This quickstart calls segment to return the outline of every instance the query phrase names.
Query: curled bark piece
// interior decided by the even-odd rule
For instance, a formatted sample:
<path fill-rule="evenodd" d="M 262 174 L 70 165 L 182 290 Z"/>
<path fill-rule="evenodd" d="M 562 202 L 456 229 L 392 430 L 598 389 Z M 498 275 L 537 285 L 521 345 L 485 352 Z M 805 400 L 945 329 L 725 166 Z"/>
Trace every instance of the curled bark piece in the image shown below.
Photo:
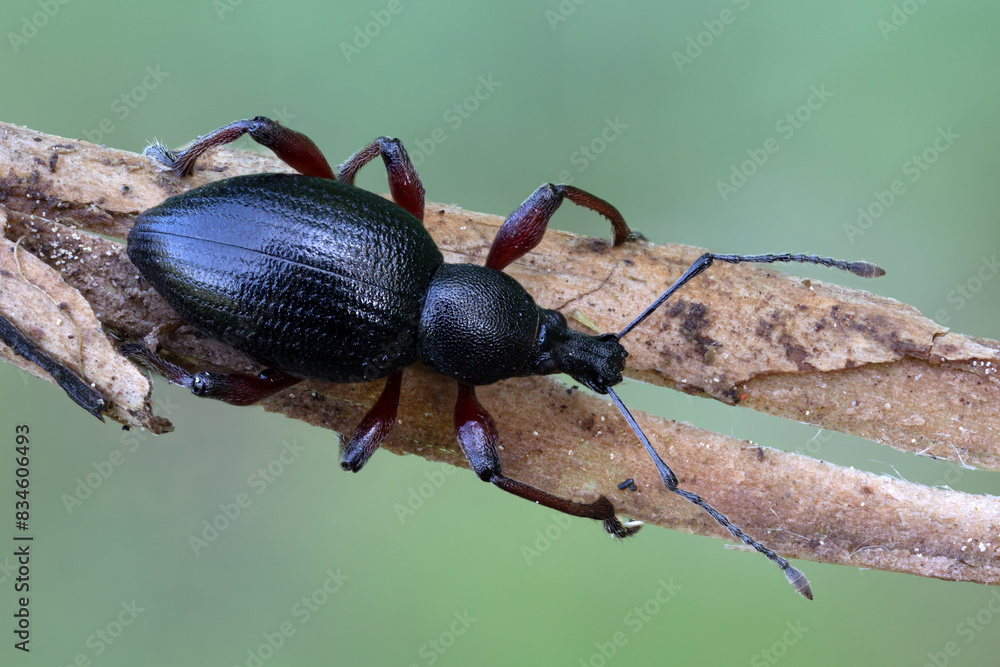
<path fill-rule="evenodd" d="M 953 334 L 902 303 L 866 292 L 784 275 L 767 266 L 714 266 L 625 339 L 632 377 L 968 464 L 1000 469 L 1000 384 L 996 375 L 1000 343 Z M 227 370 L 252 370 L 253 363 L 218 343 L 195 335 L 135 272 L 123 254 L 121 242 L 135 214 L 182 190 L 216 179 L 256 171 L 288 171 L 280 162 L 259 155 L 221 150 L 205 156 L 189 179 L 163 174 L 144 157 L 0 123 L 0 203 L 8 213 L 7 247 L 17 238 L 24 256 L 52 275 L 45 292 L 65 288 L 82 296 L 72 309 L 79 328 L 105 344 L 58 357 L 100 388 L 114 419 L 163 431 L 167 423 L 147 414 L 144 375 L 121 359 L 99 326 L 126 338 L 141 338 L 154 331 L 167 349 L 187 363 Z M 683 488 L 699 493 L 747 531 L 785 555 L 960 580 L 1000 583 L 1000 500 L 924 487 L 771 450 L 668 420 L 636 414 L 654 444 L 677 471 Z M 481 388 L 477 394 L 499 425 L 505 474 L 582 502 L 606 493 L 625 515 L 667 527 L 726 537 L 707 515 L 664 490 L 640 446 L 608 403 L 547 378 L 521 378 Z M 696 248 L 633 243 L 614 249 L 605 241 L 550 230 L 537 249 L 508 269 L 542 304 L 606 331 L 618 331 L 702 253 Z M 449 420 L 456 394 L 455 383 L 418 366 L 406 371 L 398 423 L 384 446 L 391 450 L 464 466 Z M 304 383 L 263 402 L 264 408 L 342 432 L 351 432 L 382 389 L 378 383 L 352 385 Z M 433 203 L 427 207 L 426 225 L 450 261 L 482 261 L 502 219 Z M 5 291 L 0 311 L 52 355 L 56 320 L 37 311 L 14 317 Z M 615 488 L 626 477 L 634 477 L 639 493 Z M 111 384 L 100 385 L 94 372 L 106 363 Z M 2 289 L 19 281 L 3 273 Z"/>
<path fill-rule="evenodd" d="M 157 434 L 171 429 L 168 421 L 151 413 L 149 403 L 151 385 L 147 376 L 120 355 L 105 333 L 91 306 L 78 291 L 65 282 L 57 271 L 16 243 L 0 235 L 0 316 L 27 341 L 28 349 L 36 348 L 40 355 L 26 355 L 0 342 L 0 357 L 37 376 L 52 381 L 80 397 L 76 402 L 96 416 L 104 414 L 130 427 L 145 427 Z M 84 243 L 88 237 L 66 229 L 66 235 Z M 5 211 L 0 207 L 0 234 L 7 228 Z M 59 263 L 75 261 L 72 254 L 62 254 Z M 3 339 L 17 341 L 16 334 Z"/>
<path fill-rule="evenodd" d="M 0 316 L 0 338 L 14 354 L 24 358 L 44 371 L 58 384 L 75 403 L 100 420 L 104 421 L 102 413 L 104 405 L 103 397 L 93 388 L 85 382 L 73 371 L 44 352 L 3 316 Z"/>

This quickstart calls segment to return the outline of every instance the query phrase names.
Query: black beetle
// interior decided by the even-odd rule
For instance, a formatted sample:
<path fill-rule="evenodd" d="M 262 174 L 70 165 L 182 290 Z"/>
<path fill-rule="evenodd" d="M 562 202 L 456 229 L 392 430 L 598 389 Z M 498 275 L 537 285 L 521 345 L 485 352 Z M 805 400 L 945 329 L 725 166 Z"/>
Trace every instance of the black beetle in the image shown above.
<path fill-rule="evenodd" d="M 521 285 L 501 271 L 539 243 L 552 215 L 565 198 L 609 218 L 616 247 L 631 235 L 616 207 L 573 186 L 543 184 L 505 222 L 492 243 L 485 266 L 447 264 L 423 226 L 424 188 L 400 141 L 381 136 L 348 159 L 335 175 L 319 149 L 309 138 L 262 116 L 229 124 L 176 153 L 154 143 L 145 152 L 181 177 L 189 174 L 197 157 L 207 149 L 232 141 L 246 133 L 302 174 L 253 174 L 221 180 L 173 197 L 139 215 L 128 237 L 127 254 L 140 272 L 187 321 L 271 369 L 258 376 L 199 372 L 191 374 L 138 344 L 128 344 L 123 351 L 198 394 L 246 406 L 306 378 L 334 382 L 357 382 L 387 377 L 385 388 L 343 451 L 341 467 L 358 472 L 390 431 L 397 411 L 402 370 L 417 360 L 460 382 L 455 421 L 459 442 L 477 476 L 509 492 L 568 514 L 600 520 L 611 535 L 623 538 L 639 530 L 639 522 L 621 523 L 607 497 L 583 505 L 503 476 L 496 448 L 498 433 L 490 416 L 475 398 L 475 387 L 516 376 L 564 373 L 615 402 L 652 458 L 667 488 L 703 508 L 734 536 L 774 561 L 801 594 L 813 597 L 807 579 L 787 561 L 751 538 L 698 496 L 677 487 L 677 477 L 662 460 L 611 387 L 621 382 L 627 352 L 619 341 L 681 286 L 717 260 L 733 263 L 790 261 L 829 265 L 867 278 L 883 274 L 871 263 L 789 254 L 741 256 L 705 253 L 669 289 L 618 334 L 587 335 L 569 328 L 563 314 L 538 307 Z M 385 164 L 393 203 L 352 185 L 358 169 L 380 154 Z"/>

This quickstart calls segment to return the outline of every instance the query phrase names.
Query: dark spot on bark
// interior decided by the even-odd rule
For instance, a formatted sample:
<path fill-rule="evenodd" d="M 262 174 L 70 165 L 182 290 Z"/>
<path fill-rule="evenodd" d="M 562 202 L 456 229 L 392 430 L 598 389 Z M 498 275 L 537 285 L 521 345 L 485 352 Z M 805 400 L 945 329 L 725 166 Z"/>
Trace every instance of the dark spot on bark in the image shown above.
<path fill-rule="evenodd" d="M 926 346 L 921 345 L 910 339 L 898 339 L 898 332 L 894 330 L 889 335 L 890 344 L 893 351 L 898 354 L 905 356 L 910 356 L 921 359 L 926 358 L 928 351 Z"/>
<path fill-rule="evenodd" d="M 58 159 L 60 154 L 70 153 L 76 150 L 75 146 L 71 144 L 56 144 L 52 146 L 52 152 L 49 157 L 47 166 L 50 172 L 55 172 Z"/>
<path fill-rule="evenodd" d="M 778 342 L 783 346 L 787 358 L 797 365 L 799 371 L 811 371 L 816 370 L 814 366 L 806 361 L 809 356 L 809 354 L 803 346 L 791 336 L 786 333 L 781 336 Z"/>
<path fill-rule="evenodd" d="M 766 339 L 770 337 L 774 329 L 774 324 L 759 318 L 755 333 L 757 337 Z"/>
<path fill-rule="evenodd" d="M 855 331 L 873 340 L 883 344 L 899 356 L 909 356 L 920 359 L 926 359 L 928 354 L 928 348 L 908 338 L 902 340 L 892 321 L 880 315 L 865 316 L 852 313 L 843 313 L 839 306 L 831 306 L 829 317 L 836 321 L 836 326 L 841 327 L 848 331 Z M 820 321 L 825 323 L 825 319 Z"/>
<path fill-rule="evenodd" d="M 708 353 L 710 349 L 719 347 L 719 343 L 702 332 L 709 324 L 707 317 L 708 310 L 703 303 L 691 303 L 686 315 L 679 329 L 684 338 L 693 344 L 698 354 L 706 364 L 711 362 Z"/>

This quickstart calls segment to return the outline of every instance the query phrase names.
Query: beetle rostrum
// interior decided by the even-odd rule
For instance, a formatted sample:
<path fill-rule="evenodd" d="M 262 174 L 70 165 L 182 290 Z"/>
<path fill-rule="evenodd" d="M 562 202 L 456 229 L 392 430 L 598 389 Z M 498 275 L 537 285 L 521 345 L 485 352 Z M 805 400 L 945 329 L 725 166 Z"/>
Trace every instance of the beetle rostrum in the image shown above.
<path fill-rule="evenodd" d="M 180 315 L 209 335 L 241 351 L 269 369 L 257 376 L 187 371 L 139 344 L 127 344 L 122 351 L 197 394 L 245 406 L 305 379 L 352 383 L 386 378 L 380 398 L 362 420 L 342 453 L 341 467 L 354 472 L 362 468 L 392 428 L 398 407 L 403 369 L 417 360 L 460 383 L 454 419 L 459 443 L 476 475 L 508 492 L 565 513 L 600 520 L 608 534 L 621 538 L 637 532 L 641 523 L 620 521 L 606 496 L 589 503 L 574 502 L 504 476 L 497 450 L 499 435 L 491 417 L 475 397 L 475 387 L 518 376 L 565 373 L 596 392 L 610 396 L 647 450 L 667 488 L 705 510 L 734 536 L 778 565 L 801 594 L 813 598 L 807 579 L 786 560 L 747 535 L 699 496 L 679 488 L 676 476 L 657 453 L 612 388 L 621 382 L 627 353 L 620 341 L 686 283 L 715 262 L 799 262 L 828 265 L 868 278 L 883 274 L 876 265 L 795 254 L 741 255 L 704 254 L 653 303 L 620 332 L 589 335 L 570 329 L 563 314 L 538 307 L 531 295 L 502 269 L 536 247 L 555 211 L 565 198 L 610 220 L 615 247 L 625 243 L 631 233 L 618 210 L 607 202 L 573 186 L 543 184 L 504 222 L 492 244 L 484 266 L 446 263 L 423 225 L 424 189 L 400 141 L 380 136 L 348 159 L 336 175 L 311 139 L 263 117 L 232 122 L 175 153 L 153 143 L 145 152 L 178 176 L 188 175 L 202 152 L 249 134 L 300 174 L 260 174 L 228 178 L 179 194 L 140 214 L 128 236 L 127 254 L 139 271 Z M 393 203 L 352 185 L 358 169 L 379 155 L 385 164 Z"/>

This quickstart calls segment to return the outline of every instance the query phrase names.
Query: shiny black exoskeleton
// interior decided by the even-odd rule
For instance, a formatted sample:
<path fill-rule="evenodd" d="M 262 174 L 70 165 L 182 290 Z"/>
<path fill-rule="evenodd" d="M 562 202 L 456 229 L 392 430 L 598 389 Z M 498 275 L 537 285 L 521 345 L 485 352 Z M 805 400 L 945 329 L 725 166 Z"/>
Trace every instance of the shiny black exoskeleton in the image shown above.
<path fill-rule="evenodd" d="M 614 401 L 650 455 L 666 487 L 704 509 L 729 532 L 776 563 L 801 594 L 812 597 L 806 578 L 785 560 L 747 535 L 697 495 L 678 488 L 676 476 L 654 449 L 611 387 L 621 382 L 627 353 L 619 341 L 681 287 L 717 260 L 731 263 L 788 261 L 818 263 L 870 277 L 882 273 L 875 265 L 802 255 L 703 255 L 658 299 L 618 334 L 585 335 L 569 328 L 561 313 L 540 308 L 518 282 L 501 271 L 540 242 L 551 216 L 565 198 L 599 213 L 611 221 L 615 246 L 624 243 L 631 234 L 619 212 L 607 202 L 569 185 L 543 185 L 509 216 L 494 240 L 484 266 L 446 263 L 423 225 L 424 189 L 400 142 L 382 136 L 347 160 L 336 175 L 311 139 L 259 116 L 225 126 L 176 153 L 154 144 L 146 152 L 179 176 L 188 175 L 201 152 L 248 134 L 302 174 L 264 174 L 229 178 L 180 194 L 139 215 L 128 237 L 128 256 L 147 280 L 186 320 L 269 368 L 258 376 L 185 371 L 138 344 L 127 345 L 125 351 L 197 394 L 248 405 L 304 379 L 347 383 L 387 378 L 380 398 L 366 415 L 343 452 L 341 464 L 346 470 L 359 471 L 391 430 L 397 412 L 403 368 L 417 361 L 460 382 L 454 420 L 459 442 L 477 476 L 506 491 L 569 514 L 601 520 L 610 534 L 623 538 L 639 529 L 637 523 L 622 524 L 604 495 L 588 505 L 558 497 L 503 475 L 497 451 L 498 430 L 475 396 L 475 387 L 517 376 L 564 373 Z M 378 155 L 384 160 L 394 203 L 352 185 L 358 169 Z"/>
<path fill-rule="evenodd" d="M 259 174 L 221 180 L 171 198 L 140 215 L 128 237 L 128 257 L 157 290 L 187 321 L 267 366 L 301 378 L 337 382 L 356 382 L 381 378 L 417 361 L 416 327 L 428 288 L 444 259 L 419 220 L 396 205 L 372 193 L 327 179 L 287 174 Z"/>

